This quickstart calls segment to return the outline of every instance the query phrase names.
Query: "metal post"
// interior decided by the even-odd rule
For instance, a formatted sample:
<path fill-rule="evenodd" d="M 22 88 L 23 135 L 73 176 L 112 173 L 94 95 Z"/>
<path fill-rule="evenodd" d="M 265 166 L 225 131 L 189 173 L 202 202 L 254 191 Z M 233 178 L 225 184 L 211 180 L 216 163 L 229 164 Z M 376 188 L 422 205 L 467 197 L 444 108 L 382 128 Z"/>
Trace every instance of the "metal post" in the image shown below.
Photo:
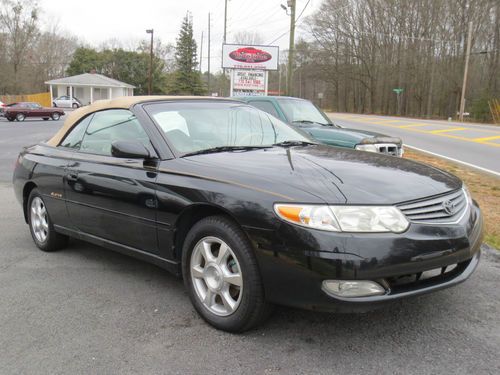
<path fill-rule="evenodd" d="M 211 28 L 210 23 L 210 11 L 208 14 L 208 71 L 207 84 L 208 94 L 211 95 L 210 88 L 210 41 L 211 43 L 210 32 Z"/>
<path fill-rule="evenodd" d="M 461 94 L 460 106 L 459 115 L 459 121 L 463 121 L 465 105 L 465 95 L 467 80 L 468 68 L 470 53 L 471 46 L 472 26 L 472 22 L 469 22 L 467 42 L 464 72 L 462 89 Z"/>
<path fill-rule="evenodd" d="M 146 30 L 146 33 L 151 34 L 150 47 L 150 60 L 148 76 L 148 95 L 151 95 L 152 91 L 152 80 L 153 60 L 153 43 L 154 29 L 150 29 Z"/>
<path fill-rule="evenodd" d="M 225 0 L 224 17 L 224 29 L 223 40 L 223 44 L 227 43 L 226 42 L 227 26 L 227 1 L 229 0 Z"/>
<path fill-rule="evenodd" d="M 200 53 L 200 58 L 199 69 L 201 75 L 202 73 L 202 62 L 203 46 L 203 30 L 201 36 Z"/>
<path fill-rule="evenodd" d="M 290 8 L 291 12 L 290 17 L 290 33 L 289 46 L 288 65 L 287 88 L 287 95 L 292 97 L 293 91 L 292 85 L 293 65 L 294 39 L 295 25 L 295 20 L 296 0 L 288 0 L 288 4 Z"/>

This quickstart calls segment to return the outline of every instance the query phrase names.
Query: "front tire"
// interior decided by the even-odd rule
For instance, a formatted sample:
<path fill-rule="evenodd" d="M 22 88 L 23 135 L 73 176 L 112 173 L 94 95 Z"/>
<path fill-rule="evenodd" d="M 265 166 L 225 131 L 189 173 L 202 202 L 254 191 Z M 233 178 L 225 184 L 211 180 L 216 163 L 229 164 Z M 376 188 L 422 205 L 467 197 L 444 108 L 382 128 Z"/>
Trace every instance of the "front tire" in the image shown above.
<path fill-rule="evenodd" d="M 43 251 L 50 252 L 58 250 L 66 246 L 68 241 L 68 237 L 55 231 L 43 198 L 36 188 L 31 191 L 28 199 L 27 210 L 28 223 L 32 237 L 37 247 Z"/>
<path fill-rule="evenodd" d="M 52 120 L 56 121 L 60 119 L 60 114 L 56 112 L 57 113 L 53 113 L 51 116 Z"/>
<path fill-rule="evenodd" d="M 218 329 L 231 332 L 241 332 L 254 328 L 266 319 L 271 310 L 269 304 L 265 301 L 263 284 L 252 246 L 245 234 L 234 222 L 224 216 L 212 216 L 201 220 L 192 227 L 184 242 L 182 262 L 184 282 L 194 307 L 204 320 Z"/>
<path fill-rule="evenodd" d="M 77 103 L 73 103 L 72 106 L 73 109 L 75 109 L 79 108 L 79 105 Z"/>
<path fill-rule="evenodd" d="M 20 122 L 24 121 L 26 116 L 22 113 L 18 113 L 16 116 L 16 120 Z"/>

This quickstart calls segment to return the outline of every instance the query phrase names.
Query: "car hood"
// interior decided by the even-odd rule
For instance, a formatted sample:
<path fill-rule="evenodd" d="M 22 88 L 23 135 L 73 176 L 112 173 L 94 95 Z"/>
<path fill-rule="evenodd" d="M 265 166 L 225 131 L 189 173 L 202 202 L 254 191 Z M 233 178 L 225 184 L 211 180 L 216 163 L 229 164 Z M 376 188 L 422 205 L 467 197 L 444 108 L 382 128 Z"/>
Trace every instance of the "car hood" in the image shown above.
<path fill-rule="evenodd" d="M 334 141 L 339 140 L 349 140 L 353 145 L 358 144 L 390 143 L 394 143 L 399 145 L 403 143 L 399 137 L 393 137 L 379 133 L 362 130 L 324 126 L 318 125 L 320 126 L 300 127 L 305 131 L 317 139 L 327 144 L 330 139 Z"/>
<path fill-rule="evenodd" d="M 422 198 L 443 193 L 460 188 L 463 184 L 457 177 L 435 168 L 405 159 L 373 153 L 320 145 L 284 148 L 280 147 L 238 152 L 228 152 L 198 155 L 177 159 L 191 174 L 204 175 L 213 180 L 228 182 L 238 186 L 251 186 L 254 190 L 269 191 L 292 200 L 327 203 L 372 204 L 394 204 Z"/>

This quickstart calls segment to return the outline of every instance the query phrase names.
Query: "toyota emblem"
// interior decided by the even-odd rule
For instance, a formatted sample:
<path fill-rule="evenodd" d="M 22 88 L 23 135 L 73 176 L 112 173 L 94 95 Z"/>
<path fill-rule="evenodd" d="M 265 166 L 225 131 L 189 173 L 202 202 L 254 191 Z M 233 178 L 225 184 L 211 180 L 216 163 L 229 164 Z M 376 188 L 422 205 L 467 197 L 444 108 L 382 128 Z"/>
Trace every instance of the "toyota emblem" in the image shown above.
<path fill-rule="evenodd" d="M 455 209 L 456 207 L 455 203 L 450 200 L 447 200 L 442 203 L 443 210 L 449 215 L 453 215 L 455 213 Z"/>

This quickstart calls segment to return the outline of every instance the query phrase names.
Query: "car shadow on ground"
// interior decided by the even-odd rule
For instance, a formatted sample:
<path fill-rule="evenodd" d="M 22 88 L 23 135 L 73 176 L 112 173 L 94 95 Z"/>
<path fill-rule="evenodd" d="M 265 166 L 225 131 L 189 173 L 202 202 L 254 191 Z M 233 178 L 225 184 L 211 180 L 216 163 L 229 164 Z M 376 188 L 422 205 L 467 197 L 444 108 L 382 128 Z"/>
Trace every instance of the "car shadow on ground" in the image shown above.
<path fill-rule="evenodd" d="M 348 334 L 352 338 L 356 338 L 356 332 L 362 332 L 361 336 L 366 338 L 367 334 L 375 339 L 389 335 L 396 334 L 403 328 L 407 330 L 428 330 L 433 320 L 438 321 L 449 319 L 450 310 L 458 303 L 463 303 L 454 288 L 447 291 L 441 291 L 431 294 L 392 303 L 386 307 L 364 313 L 331 313 L 303 310 L 280 306 L 275 306 L 273 313 L 265 324 L 248 335 L 258 335 L 264 331 L 287 335 L 293 333 L 302 336 L 306 343 L 315 341 L 311 334 L 322 336 L 326 333 L 344 336 Z M 128 256 L 94 245 L 79 240 L 71 239 L 69 246 L 58 254 L 73 258 L 74 262 L 82 262 L 87 266 L 91 264 L 106 271 L 113 271 L 119 278 L 122 273 L 127 273 L 127 282 L 142 282 L 146 280 L 164 291 L 166 300 L 182 301 L 182 310 L 195 310 L 191 306 L 189 299 L 181 278 L 176 277 L 167 271 L 156 266 Z M 198 318 L 200 324 L 204 324 L 201 318 Z"/>

